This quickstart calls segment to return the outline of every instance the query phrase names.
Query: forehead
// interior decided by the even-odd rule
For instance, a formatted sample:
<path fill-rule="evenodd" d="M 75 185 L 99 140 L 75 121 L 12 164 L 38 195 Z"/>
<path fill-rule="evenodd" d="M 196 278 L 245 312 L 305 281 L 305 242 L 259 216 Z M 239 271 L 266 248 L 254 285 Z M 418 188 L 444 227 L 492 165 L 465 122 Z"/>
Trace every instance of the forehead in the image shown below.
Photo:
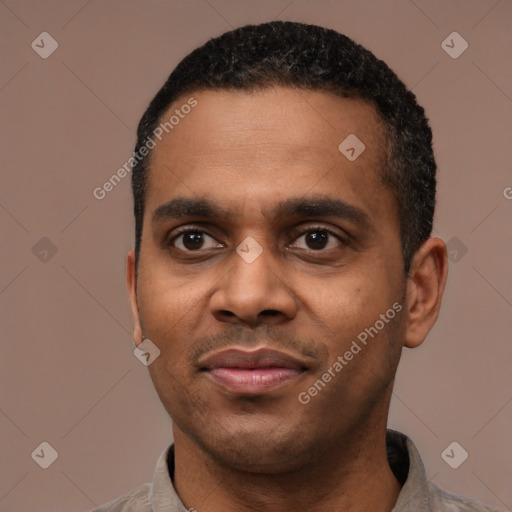
<path fill-rule="evenodd" d="M 385 158 L 383 125 L 373 106 L 357 99 L 341 97 L 328 92 L 299 90 L 279 87 L 255 92 L 237 91 L 198 91 L 175 101 L 162 118 L 163 123 L 174 114 L 173 125 L 152 150 L 146 198 L 147 211 L 151 211 L 174 197 L 208 197 L 240 207 L 242 202 L 253 201 L 260 206 L 286 196 L 302 196 L 306 194 L 341 195 L 349 202 L 370 210 L 376 215 L 393 209 L 391 193 L 382 186 L 379 178 L 380 168 Z M 192 96 L 197 103 L 193 109 L 183 108 Z"/>
<path fill-rule="evenodd" d="M 261 145 L 278 145 L 284 143 L 294 151 L 307 156 L 312 151 L 318 150 L 334 155 L 343 137 L 352 133 L 364 139 L 370 150 L 366 157 L 366 162 L 378 154 L 383 145 L 383 124 L 372 105 L 360 99 L 342 97 L 326 91 L 313 91 L 281 87 L 275 87 L 256 91 L 202 90 L 177 99 L 162 117 L 163 122 L 172 118 L 173 125 L 158 146 L 182 158 L 193 159 L 200 154 L 211 151 L 238 148 L 242 154 L 245 149 L 255 149 L 255 142 Z M 180 112 L 192 96 L 197 102 L 197 106 L 186 114 Z M 195 140 L 195 153 L 188 152 L 189 146 L 183 142 L 191 142 L 190 137 Z"/>

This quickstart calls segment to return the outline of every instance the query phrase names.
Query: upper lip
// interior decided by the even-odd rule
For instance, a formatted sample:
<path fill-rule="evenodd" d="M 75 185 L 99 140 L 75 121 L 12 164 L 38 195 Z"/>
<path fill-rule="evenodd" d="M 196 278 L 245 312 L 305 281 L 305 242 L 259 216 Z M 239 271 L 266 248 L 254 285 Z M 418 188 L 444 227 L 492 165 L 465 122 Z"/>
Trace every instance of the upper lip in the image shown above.
<path fill-rule="evenodd" d="M 248 369 L 267 368 L 286 368 L 295 369 L 301 371 L 307 367 L 300 360 L 293 356 L 280 351 L 265 348 L 261 348 L 251 351 L 235 348 L 230 348 L 210 355 L 199 361 L 199 365 L 201 369 L 230 368 Z"/>

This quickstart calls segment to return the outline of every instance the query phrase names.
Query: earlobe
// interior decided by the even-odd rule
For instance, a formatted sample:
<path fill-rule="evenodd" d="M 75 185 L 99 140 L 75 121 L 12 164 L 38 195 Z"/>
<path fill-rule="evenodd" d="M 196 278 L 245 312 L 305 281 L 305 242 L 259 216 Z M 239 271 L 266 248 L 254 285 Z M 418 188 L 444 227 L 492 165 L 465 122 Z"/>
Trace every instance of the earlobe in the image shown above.
<path fill-rule="evenodd" d="M 445 242 L 438 238 L 430 238 L 418 249 L 413 258 L 407 284 L 406 306 L 407 322 L 404 345 L 409 348 L 414 348 L 420 345 L 424 340 L 436 321 L 438 317 L 447 278 L 448 264 L 447 252 Z"/>
<path fill-rule="evenodd" d="M 137 281 L 136 277 L 135 254 L 133 248 L 128 254 L 127 258 L 126 273 L 127 292 L 129 296 L 134 324 L 134 334 L 133 334 L 135 345 L 138 347 L 142 342 L 142 330 L 140 322 L 137 295 Z"/>
<path fill-rule="evenodd" d="M 142 342 L 143 338 L 142 331 L 140 324 L 136 324 L 135 326 L 134 324 L 134 332 L 133 336 L 134 342 L 137 347 L 139 347 Z"/>

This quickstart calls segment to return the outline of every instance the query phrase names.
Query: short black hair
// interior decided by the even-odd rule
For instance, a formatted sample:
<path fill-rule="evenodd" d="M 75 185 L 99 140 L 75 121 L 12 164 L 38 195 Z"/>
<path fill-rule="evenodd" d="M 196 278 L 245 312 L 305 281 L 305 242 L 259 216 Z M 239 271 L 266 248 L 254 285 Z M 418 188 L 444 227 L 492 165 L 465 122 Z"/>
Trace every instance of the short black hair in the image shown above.
<path fill-rule="evenodd" d="M 139 123 L 135 151 L 138 155 L 162 120 L 162 117 L 174 101 L 183 95 L 202 90 L 254 90 L 280 86 L 309 90 L 327 91 L 343 96 L 362 100 L 372 105 L 383 122 L 387 154 L 380 173 L 381 181 L 390 188 L 397 202 L 405 273 L 409 272 L 411 259 L 414 253 L 431 234 L 435 204 L 436 182 L 436 165 L 432 148 L 432 133 L 423 108 L 417 102 L 415 96 L 386 64 L 372 53 L 346 36 L 331 29 L 296 22 L 274 21 L 256 25 L 246 25 L 211 39 L 188 55 L 179 63 L 151 102 Z M 139 258 L 146 187 L 151 151 L 133 165 L 132 188 L 134 198 L 136 263 Z"/>

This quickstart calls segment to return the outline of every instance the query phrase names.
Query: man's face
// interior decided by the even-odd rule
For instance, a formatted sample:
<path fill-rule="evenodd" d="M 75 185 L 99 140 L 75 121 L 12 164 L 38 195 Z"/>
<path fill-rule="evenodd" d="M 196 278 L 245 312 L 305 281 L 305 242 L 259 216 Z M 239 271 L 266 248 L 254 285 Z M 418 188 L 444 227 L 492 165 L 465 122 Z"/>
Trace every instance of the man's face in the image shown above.
<path fill-rule="evenodd" d="M 249 471 L 286 470 L 308 462 L 358 430 L 385 424 L 391 387 L 401 351 L 404 321 L 401 314 L 385 314 L 404 298 L 404 281 L 397 207 L 390 191 L 379 182 L 379 169 L 384 158 L 382 127 L 373 108 L 358 100 L 341 98 L 328 93 L 278 88 L 257 93 L 200 91 L 192 95 L 198 104 L 152 151 L 137 283 L 137 299 L 143 334 L 159 347 L 161 354 L 149 367 L 157 392 L 172 417 L 175 430 L 220 462 Z M 351 148 L 340 151 L 338 145 L 352 133 L 365 145 L 364 151 L 353 161 Z M 178 208 L 170 202 L 178 198 L 195 201 L 206 200 L 213 208 L 211 213 L 205 208 Z M 186 96 L 175 102 L 164 119 L 187 100 Z M 193 233 L 178 234 L 185 228 Z"/>

